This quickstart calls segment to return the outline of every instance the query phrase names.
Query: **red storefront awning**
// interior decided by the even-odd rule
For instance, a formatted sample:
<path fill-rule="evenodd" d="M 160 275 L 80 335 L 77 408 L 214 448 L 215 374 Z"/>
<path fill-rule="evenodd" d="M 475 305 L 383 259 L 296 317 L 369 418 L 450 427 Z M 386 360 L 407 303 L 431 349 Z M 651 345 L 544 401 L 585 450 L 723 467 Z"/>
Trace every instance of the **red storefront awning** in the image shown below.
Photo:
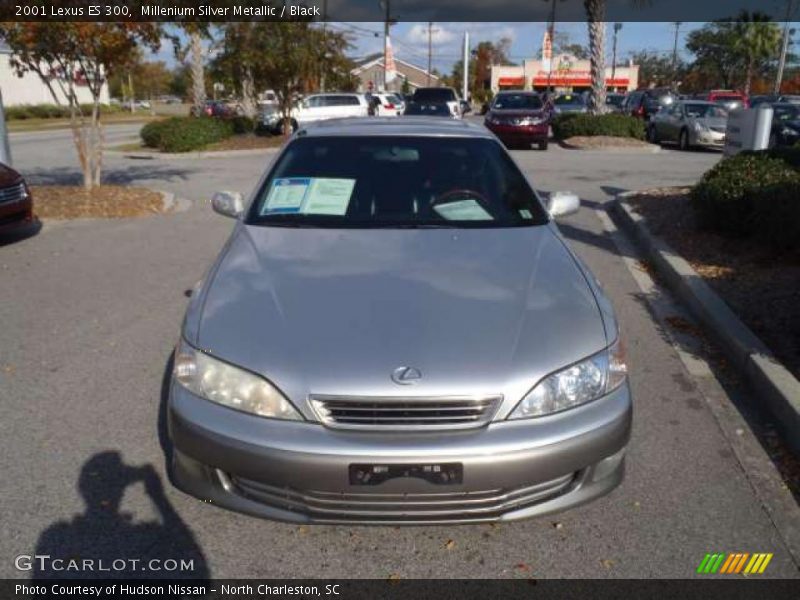
<path fill-rule="evenodd" d="M 499 77 L 498 82 L 498 86 L 524 86 L 525 81 L 525 77 Z"/>

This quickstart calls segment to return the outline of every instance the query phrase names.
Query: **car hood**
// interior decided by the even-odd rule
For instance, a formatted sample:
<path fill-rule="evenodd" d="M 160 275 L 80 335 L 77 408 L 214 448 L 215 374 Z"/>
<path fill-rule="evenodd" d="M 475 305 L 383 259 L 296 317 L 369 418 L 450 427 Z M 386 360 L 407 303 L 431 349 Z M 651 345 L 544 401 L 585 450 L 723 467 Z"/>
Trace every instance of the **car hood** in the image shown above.
<path fill-rule="evenodd" d="M 597 302 L 582 273 L 552 225 L 503 229 L 369 230 L 305 229 L 240 225 L 235 233 L 205 291 L 196 344 L 211 354 L 266 376 L 301 407 L 308 394 L 396 395 L 499 394 L 513 398 L 514 405 L 542 376 L 603 349 L 606 337 Z M 398 386 L 389 376 L 400 365 L 419 368 L 423 379 L 414 386 Z"/>
<path fill-rule="evenodd" d="M 727 118 L 723 117 L 705 117 L 701 118 L 691 118 L 690 120 L 697 122 L 707 127 L 720 128 L 725 129 L 727 126 Z"/>
<path fill-rule="evenodd" d="M 501 117 L 513 118 L 516 117 L 541 117 L 545 115 L 544 109 L 491 109 L 490 115 Z"/>
<path fill-rule="evenodd" d="M 0 164 L 0 187 L 8 186 L 14 184 L 18 183 L 21 179 L 21 175 L 13 169 L 1 163 Z"/>

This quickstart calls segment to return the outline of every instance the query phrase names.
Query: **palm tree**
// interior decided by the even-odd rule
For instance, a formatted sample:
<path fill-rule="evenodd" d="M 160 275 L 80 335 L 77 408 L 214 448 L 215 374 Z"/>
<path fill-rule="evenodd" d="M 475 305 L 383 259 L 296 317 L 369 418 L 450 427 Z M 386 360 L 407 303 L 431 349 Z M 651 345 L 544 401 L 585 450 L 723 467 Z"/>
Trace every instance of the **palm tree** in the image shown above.
<path fill-rule="evenodd" d="M 781 45 L 781 32 L 777 24 L 771 21 L 769 16 L 762 13 L 742 11 L 734 24 L 734 30 L 736 34 L 736 51 L 742 55 L 746 65 L 744 93 L 749 95 L 756 65 L 775 57 L 779 52 Z"/>
<path fill-rule="evenodd" d="M 605 28 L 606 0 L 584 0 L 584 6 L 587 16 L 591 69 L 591 88 L 588 100 L 589 110 L 591 114 L 602 114 L 606 108 L 605 63 Z"/>

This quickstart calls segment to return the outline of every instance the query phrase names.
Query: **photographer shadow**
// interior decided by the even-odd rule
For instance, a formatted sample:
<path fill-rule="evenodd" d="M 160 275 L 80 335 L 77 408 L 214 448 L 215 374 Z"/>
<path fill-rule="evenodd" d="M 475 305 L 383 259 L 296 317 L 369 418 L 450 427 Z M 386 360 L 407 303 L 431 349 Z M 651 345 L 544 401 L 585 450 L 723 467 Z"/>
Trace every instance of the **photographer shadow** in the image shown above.
<path fill-rule="evenodd" d="M 135 466 L 125 465 L 118 451 L 105 451 L 92 456 L 84 465 L 79 476 L 78 489 L 86 505 L 85 512 L 77 515 L 70 521 L 60 521 L 53 524 L 40 534 L 35 555 L 49 555 L 50 560 L 63 559 L 63 563 L 34 564 L 33 580 L 72 578 L 188 578 L 206 581 L 210 575 L 204 554 L 191 531 L 177 513 L 167 498 L 160 478 L 152 465 Z M 134 522 L 131 513 L 119 512 L 126 489 L 140 482 L 160 519 L 155 521 Z M 86 561 L 94 561 L 88 569 Z"/>

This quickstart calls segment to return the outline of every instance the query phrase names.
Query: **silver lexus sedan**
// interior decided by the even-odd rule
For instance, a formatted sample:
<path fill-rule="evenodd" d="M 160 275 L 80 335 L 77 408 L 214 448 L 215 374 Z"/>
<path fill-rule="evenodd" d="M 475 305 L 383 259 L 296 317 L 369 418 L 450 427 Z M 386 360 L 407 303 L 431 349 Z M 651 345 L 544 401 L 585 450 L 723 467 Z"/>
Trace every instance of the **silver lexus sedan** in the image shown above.
<path fill-rule="evenodd" d="M 218 192 L 212 202 L 215 211 L 237 219 L 230 238 L 190 301 L 176 350 L 168 407 L 172 481 L 185 492 L 220 506 L 257 516 L 293 522 L 396 524 L 473 522 L 521 519 L 568 508 L 606 494 L 622 481 L 632 410 L 623 349 L 612 307 L 594 277 L 565 244 L 552 218 L 579 210 L 578 197 L 565 192 L 540 198 L 499 141 L 486 129 L 471 122 L 420 118 L 327 121 L 299 130 L 276 157 L 247 202 L 236 192 Z"/>

